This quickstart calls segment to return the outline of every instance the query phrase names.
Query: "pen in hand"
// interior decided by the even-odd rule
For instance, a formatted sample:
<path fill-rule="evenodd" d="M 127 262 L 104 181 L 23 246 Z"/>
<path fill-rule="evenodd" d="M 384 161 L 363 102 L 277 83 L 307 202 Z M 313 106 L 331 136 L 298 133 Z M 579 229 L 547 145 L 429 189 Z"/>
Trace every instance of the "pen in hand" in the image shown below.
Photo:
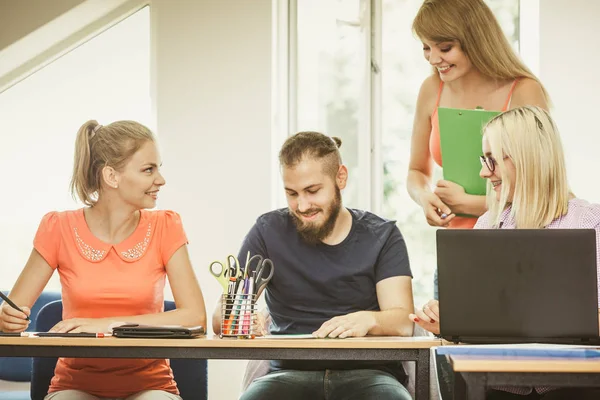
<path fill-rule="evenodd" d="M 24 313 L 25 314 L 24 312 L 3 293 L 0 290 L 0 297 L 8 304 L 14 309 Z M 26 315 L 26 320 L 28 321 L 30 320 L 29 316 Z"/>

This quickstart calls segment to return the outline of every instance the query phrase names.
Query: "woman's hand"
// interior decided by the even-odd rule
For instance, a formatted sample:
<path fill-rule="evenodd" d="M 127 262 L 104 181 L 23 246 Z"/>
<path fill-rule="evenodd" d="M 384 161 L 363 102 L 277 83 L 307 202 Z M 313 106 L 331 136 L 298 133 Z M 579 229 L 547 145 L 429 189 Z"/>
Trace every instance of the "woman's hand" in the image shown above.
<path fill-rule="evenodd" d="M 0 330 L 3 332 L 22 332 L 26 330 L 30 323 L 30 321 L 26 319 L 30 315 L 31 311 L 28 307 L 20 306 L 19 307 L 23 312 L 17 310 L 12 307 L 7 303 L 3 303 L 0 309 Z"/>
<path fill-rule="evenodd" d="M 431 300 L 424 305 L 421 309 L 416 311 L 416 314 L 409 314 L 409 318 L 414 322 L 426 330 L 435 334 L 438 335 L 440 334 L 440 323 L 439 302 L 436 300 Z"/>
<path fill-rule="evenodd" d="M 100 333 L 111 332 L 112 328 L 122 323 L 116 323 L 107 319 L 79 318 L 73 318 L 61 321 L 51 328 L 49 332 L 58 333 L 78 333 L 82 332 L 91 333 Z"/>
<path fill-rule="evenodd" d="M 467 195 L 463 187 L 453 182 L 445 180 L 439 180 L 434 191 L 435 195 L 437 195 L 440 200 L 456 213 L 462 214 L 466 214 L 465 207 Z"/>
<path fill-rule="evenodd" d="M 437 194 L 430 192 L 426 192 L 421 197 L 419 203 L 423 209 L 428 224 L 432 226 L 447 227 L 450 222 L 455 216 L 450 209 L 440 198 Z"/>

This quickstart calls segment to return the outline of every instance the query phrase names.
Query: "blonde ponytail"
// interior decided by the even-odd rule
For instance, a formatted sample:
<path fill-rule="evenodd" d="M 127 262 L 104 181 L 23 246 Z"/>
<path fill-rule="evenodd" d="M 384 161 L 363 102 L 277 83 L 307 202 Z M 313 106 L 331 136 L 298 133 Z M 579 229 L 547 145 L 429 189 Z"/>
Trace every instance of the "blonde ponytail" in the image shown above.
<path fill-rule="evenodd" d="M 73 197 L 78 199 L 87 206 L 94 206 L 102 189 L 102 169 L 106 166 L 110 166 L 120 171 L 129 159 L 147 141 L 156 142 L 153 134 L 146 126 L 134 121 L 117 121 L 105 126 L 101 125 L 95 120 L 89 120 L 79 128 L 75 144 L 73 173 L 70 184 L 70 190 Z"/>
<path fill-rule="evenodd" d="M 91 176 L 91 154 L 90 143 L 92 138 L 95 134 L 98 126 L 100 126 L 96 120 L 89 120 L 79 128 L 75 144 L 74 161 L 73 171 L 70 186 L 70 190 L 73 197 L 78 198 L 85 204 L 89 206 L 93 205 L 96 199 L 92 198 L 91 194 L 98 191 L 98 180 Z"/>

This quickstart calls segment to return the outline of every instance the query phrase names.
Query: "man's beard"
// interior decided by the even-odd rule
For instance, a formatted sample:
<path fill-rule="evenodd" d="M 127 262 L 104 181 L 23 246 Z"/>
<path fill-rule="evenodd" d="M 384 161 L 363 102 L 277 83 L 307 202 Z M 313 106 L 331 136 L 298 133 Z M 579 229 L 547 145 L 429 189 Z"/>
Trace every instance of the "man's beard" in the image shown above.
<path fill-rule="evenodd" d="M 303 241 L 307 242 L 308 244 L 315 245 L 319 243 L 324 239 L 331 234 L 335 225 L 338 216 L 341 209 L 341 192 L 339 188 L 335 187 L 335 197 L 329 207 L 329 215 L 325 221 L 320 225 L 316 223 L 304 223 L 296 214 L 293 210 L 290 214 L 298 232 Z M 316 212 L 323 212 L 323 210 L 314 208 L 300 214 L 309 215 Z"/>

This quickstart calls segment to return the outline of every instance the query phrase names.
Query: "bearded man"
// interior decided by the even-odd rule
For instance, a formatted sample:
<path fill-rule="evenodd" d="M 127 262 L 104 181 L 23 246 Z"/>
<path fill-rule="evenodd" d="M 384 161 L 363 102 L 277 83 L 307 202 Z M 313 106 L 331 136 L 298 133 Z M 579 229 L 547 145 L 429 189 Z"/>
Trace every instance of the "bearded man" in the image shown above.
<path fill-rule="evenodd" d="M 344 207 L 341 192 L 347 185 L 348 169 L 342 163 L 340 152 L 341 140 L 316 132 L 300 132 L 288 138 L 282 146 L 279 157 L 288 206 L 260 216 L 245 238 L 239 254 L 239 260 L 245 259 L 248 252 L 271 259 L 275 266 L 274 275 L 266 289 L 266 302 L 271 322 L 268 330 L 272 334 L 311 334 L 319 338 L 343 338 L 369 335 L 412 336 L 413 325 L 407 316 L 413 311 L 412 278 L 405 241 L 395 223 L 368 212 Z M 411 399 L 405 387 L 406 377 L 401 362 L 374 361 L 272 360 L 267 375 L 254 380 L 240 399 Z M 220 314 L 217 310 L 212 325 L 218 330 L 220 326 Z"/>

